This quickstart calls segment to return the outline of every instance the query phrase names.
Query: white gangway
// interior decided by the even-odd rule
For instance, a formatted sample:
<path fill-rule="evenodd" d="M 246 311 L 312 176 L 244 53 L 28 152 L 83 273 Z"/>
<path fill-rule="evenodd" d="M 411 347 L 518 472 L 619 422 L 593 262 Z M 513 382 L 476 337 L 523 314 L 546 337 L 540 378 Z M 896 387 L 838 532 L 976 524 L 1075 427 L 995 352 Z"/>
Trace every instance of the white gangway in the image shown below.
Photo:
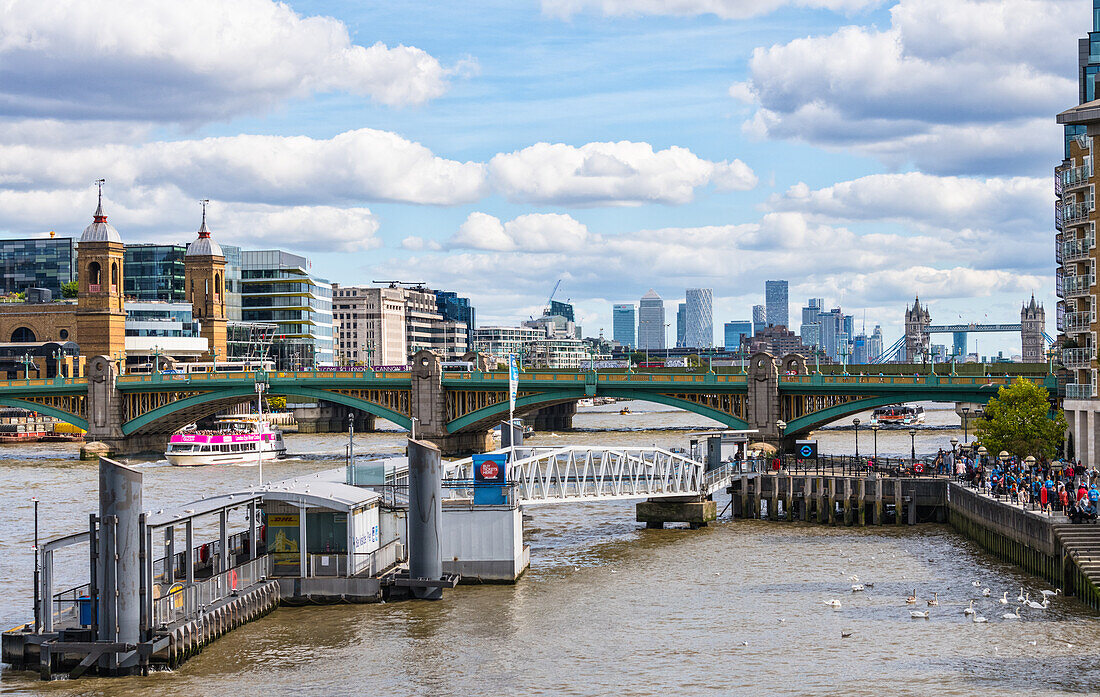
<path fill-rule="evenodd" d="M 709 495 L 728 485 L 735 468 L 728 464 L 707 472 L 703 463 L 682 454 L 659 448 L 584 445 L 559 447 L 529 447 L 503 448 L 494 452 L 512 455 L 507 466 L 507 481 L 515 487 L 515 500 L 522 505 Z M 468 481 L 473 479 L 473 457 L 447 464 L 446 480 Z"/>

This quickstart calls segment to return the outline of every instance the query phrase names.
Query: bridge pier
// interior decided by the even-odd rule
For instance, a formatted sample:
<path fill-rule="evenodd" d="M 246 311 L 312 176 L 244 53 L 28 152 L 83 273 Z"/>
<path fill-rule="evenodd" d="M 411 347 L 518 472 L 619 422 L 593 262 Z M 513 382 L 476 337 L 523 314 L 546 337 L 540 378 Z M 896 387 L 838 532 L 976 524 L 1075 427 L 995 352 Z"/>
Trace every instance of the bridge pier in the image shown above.
<path fill-rule="evenodd" d="M 577 411 L 576 402 L 568 402 L 541 408 L 537 411 L 525 417 L 524 421 L 535 431 L 569 431 L 573 429 L 572 420 Z"/>
<path fill-rule="evenodd" d="M 449 432 L 447 428 L 448 415 L 446 394 L 442 382 L 442 355 L 428 350 L 421 350 L 413 356 L 411 376 L 411 412 L 414 416 L 414 433 L 417 439 L 428 442 L 438 447 L 443 455 L 451 455 L 486 452 L 493 449 L 494 445 L 489 428 L 456 433 Z"/>
<path fill-rule="evenodd" d="M 376 430 L 376 417 L 372 414 L 324 400 L 316 400 L 312 405 L 302 404 L 293 408 L 293 413 L 298 426 L 298 433 L 338 433 L 347 431 L 349 413 L 355 416 L 355 429 L 357 433 L 370 432 Z"/>
<path fill-rule="evenodd" d="M 698 529 L 717 519 L 717 505 L 715 501 L 692 497 L 676 497 L 647 500 L 636 505 L 636 521 L 645 523 L 647 529 L 662 529 L 666 523 L 687 523 L 691 529 Z"/>

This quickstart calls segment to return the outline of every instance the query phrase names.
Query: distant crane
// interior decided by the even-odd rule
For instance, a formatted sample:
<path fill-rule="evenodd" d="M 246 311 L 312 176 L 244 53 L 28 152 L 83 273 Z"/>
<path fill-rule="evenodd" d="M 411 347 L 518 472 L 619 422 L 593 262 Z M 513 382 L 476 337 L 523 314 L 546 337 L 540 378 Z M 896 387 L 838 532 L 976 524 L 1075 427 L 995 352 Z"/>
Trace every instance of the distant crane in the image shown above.
<path fill-rule="evenodd" d="M 379 284 L 387 284 L 390 289 L 399 287 L 399 286 L 422 292 L 426 290 L 426 286 L 424 282 L 409 282 L 398 280 L 373 280 L 372 283 Z"/>
<path fill-rule="evenodd" d="M 551 314 L 551 310 L 553 298 L 555 295 L 561 284 L 561 279 L 558 279 L 553 289 L 548 298 L 545 308 L 544 314 L 548 316 Z"/>

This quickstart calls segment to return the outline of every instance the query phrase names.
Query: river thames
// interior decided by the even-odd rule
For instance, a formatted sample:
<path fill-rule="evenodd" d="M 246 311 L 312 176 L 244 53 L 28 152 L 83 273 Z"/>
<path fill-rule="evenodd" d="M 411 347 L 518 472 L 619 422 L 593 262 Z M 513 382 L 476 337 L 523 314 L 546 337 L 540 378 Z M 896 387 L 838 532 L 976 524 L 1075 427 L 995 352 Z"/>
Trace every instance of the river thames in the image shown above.
<path fill-rule="evenodd" d="M 514 585 L 459 586 L 440 601 L 283 608 L 218 640 L 176 671 L 135 678 L 40 682 L 31 673 L 0 673 L 0 693 L 58 695 L 679 695 L 834 694 L 857 695 L 1050 695 L 1100 692 L 1100 618 L 1078 601 L 1058 596 L 1046 611 L 1023 609 L 1019 621 L 1000 618 L 1017 605 L 997 602 L 1004 590 L 1014 600 L 1022 586 L 1036 596 L 1048 584 L 990 556 L 945 526 L 839 528 L 749 520 L 723 521 L 702 530 L 646 530 L 634 522 L 633 503 L 532 507 L 525 513 L 526 541 L 531 547 L 531 570 Z M 71 444 L 4 446 L 0 453 L 0 490 L 7 505 L 0 526 L 1 619 L 8 628 L 31 618 L 31 495 L 40 497 L 43 540 L 80 528 L 96 505 L 96 464 L 79 461 Z M 699 416 L 643 403 L 630 403 L 632 414 L 618 415 L 619 405 L 584 410 L 574 419 L 578 432 L 536 435 L 537 444 L 589 443 L 684 446 L 689 429 L 715 427 Z M 256 467 L 175 468 L 153 459 L 133 462 L 144 472 L 144 507 L 153 510 L 256 482 Z M 341 465 L 346 435 L 288 435 L 290 458 L 264 467 L 265 480 Z M 917 453 L 931 453 L 963 435 L 954 412 L 929 404 L 927 422 L 916 437 Z M 395 431 L 356 435 L 357 453 L 400 453 L 405 434 Z M 856 435 L 850 427 L 816 432 L 824 453 L 852 453 Z M 904 430 L 878 433 L 879 455 L 908 455 L 911 440 Z M 904 598 L 915 590 L 930 619 L 911 620 Z M 962 613 L 970 600 L 989 623 L 973 624 Z M 860 453 L 872 452 L 871 432 L 859 428 Z M 874 586 L 853 594 L 851 576 Z M 993 598 L 982 598 L 974 579 L 993 589 Z M 834 597 L 843 603 L 838 611 L 823 604 Z M 939 607 L 925 605 L 938 592 Z"/>

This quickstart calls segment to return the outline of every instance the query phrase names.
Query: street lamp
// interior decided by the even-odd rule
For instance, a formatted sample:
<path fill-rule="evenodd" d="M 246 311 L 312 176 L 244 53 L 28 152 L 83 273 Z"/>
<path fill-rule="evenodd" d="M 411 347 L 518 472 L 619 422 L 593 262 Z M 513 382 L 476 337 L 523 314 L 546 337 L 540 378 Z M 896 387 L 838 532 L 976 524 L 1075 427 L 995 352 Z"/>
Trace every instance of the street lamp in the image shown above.
<path fill-rule="evenodd" d="M 951 446 L 951 464 L 952 470 L 945 473 L 950 477 L 954 475 L 954 470 L 956 458 L 958 457 L 957 452 L 958 438 L 953 436 L 950 440 Z"/>
<path fill-rule="evenodd" d="M 968 442 L 968 415 L 970 411 L 970 407 L 962 407 L 961 411 L 963 415 L 964 437 L 964 444 Z"/>
<path fill-rule="evenodd" d="M 880 428 L 879 424 L 873 423 L 870 427 L 873 433 L 874 445 L 874 462 L 877 467 L 877 433 Z"/>
<path fill-rule="evenodd" d="M 918 430 L 911 428 L 908 432 L 911 437 L 911 458 L 914 463 L 916 459 L 915 450 L 915 436 Z"/>
<path fill-rule="evenodd" d="M 980 474 L 984 469 L 984 459 L 988 454 L 988 450 L 983 446 L 979 446 L 978 451 L 979 461 L 978 470 Z M 984 475 L 980 480 L 983 487 L 984 485 Z"/>
<path fill-rule="evenodd" d="M 783 434 L 788 424 L 782 420 L 777 420 L 776 425 L 779 435 L 779 441 L 778 454 L 782 459 L 783 449 Z"/>
<path fill-rule="evenodd" d="M 858 441 L 858 428 L 861 422 L 859 418 L 853 418 L 852 422 L 854 427 L 855 443 L 855 456 L 858 461 L 859 456 Z"/>

